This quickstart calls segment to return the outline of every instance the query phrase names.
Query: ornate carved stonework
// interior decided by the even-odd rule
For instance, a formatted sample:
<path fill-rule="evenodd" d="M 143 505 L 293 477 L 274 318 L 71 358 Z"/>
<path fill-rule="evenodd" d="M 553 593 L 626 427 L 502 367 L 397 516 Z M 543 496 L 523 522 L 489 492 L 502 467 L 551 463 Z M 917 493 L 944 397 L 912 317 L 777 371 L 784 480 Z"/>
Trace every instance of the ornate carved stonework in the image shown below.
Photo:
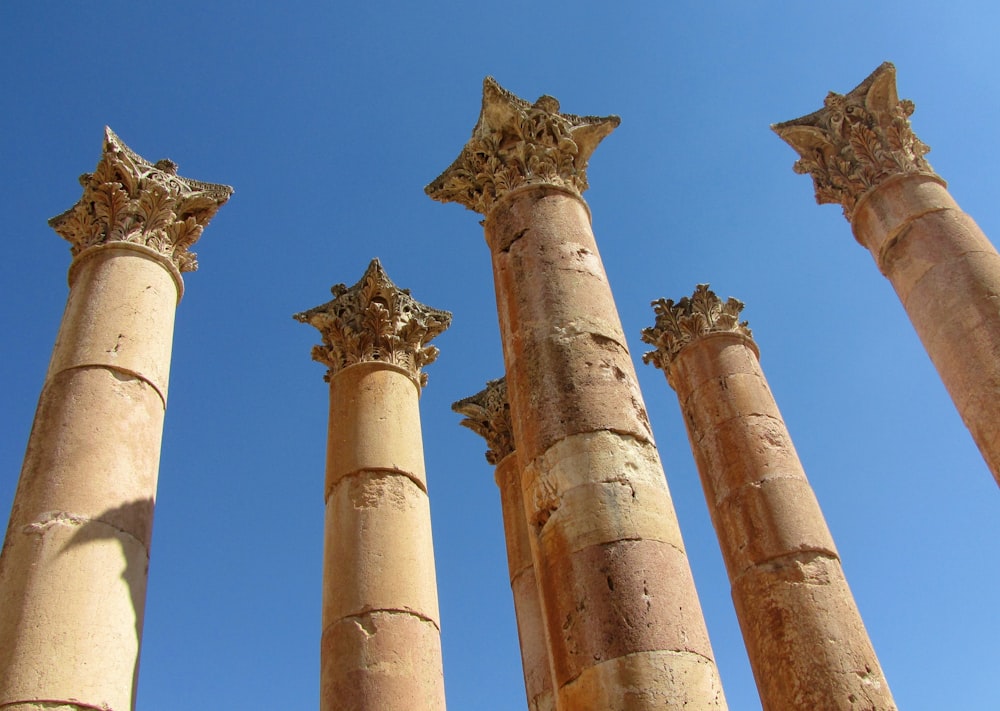
<path fill-rule="evenodd" d="M 233 193 L 232 187 L 190 180 L 177 175 L 177 165 L 168 159 L 151 164 L 130 150 L 110 128 L 106 128 L 102 158 L 93 173 L 83 174 L 79 180 L 85 191 L 78 203 L 65 212 L 49 220 L 50 227 L 70 243 L 73 257 L 90 247 L 111 242 L 127 242 L 146 246 L 170 259 L 181 273 L 197 269 L 196 255 L 189 249 L 200 237 L 204 228 Z"/>
<path fill-rule="evenodd" d="M 802 156 L 794 165 L 795 173 L 812 175 L 818 204 L 837 203 L 842 205 L 846 219 L 851 220 L 858 198 L 890 176 L 908 173 L 933 173 L 932 168 L 923 156 L 931 149 L 912 133 L 908 117 L 913 113 L 914 105 L 911 101 L 898 99 L 894 66 L 886 61 L 857 87 L 846 95 L 829 92 L 823 109 L 798 119 L 773 125 L 772 129 Z"/>
<path fill-rule="evenodd" d="M 486 388 L 475 395 L 452 404 L 452 410 L 466 417 L 459 423 L 474 431 L 486 440 L 488 447 L 485 457 L 490 464 L 495 465 L 515 451 L 511 418 L 505 378 L 488 381 Z"/>
<path fill-rule="evenodd" d="M 409 289 L 400 289 L 392 284 L 377 258 L 372 260 L 362 279 L 349 289 L 343 283 L 332 286 L 333 300 L 307 311 L 293 315 L 296 320 L 313 325 L 321 332 L 323 343 L 312 348 L 312 358 L 329 367 L 324 379 L 329 381 L 330 377 L 345 367 L 361 362 L 381 361 L 405 368 L 421 386 L 426 385 L 427 375 L 421 372 L 422 367 L 434 361 L 439 353 L 437 347 L 425 345 L 450 326 L 451 314 L 422 304 L 413 299 Z"/>
<path fill-rule="evenodd" d="M 484 80 L 481 113 L 469 141 L 453 164 L 424 189 L 431 198 L 443 202 L 457 202 L 486 216 L 500 197 L 517 187 L 532 184 L 552 184 L 581 194 L 588 186 L 586 178 L 587 162 L 601 140 L 620 124 L 620 117 L 579 116 L 559 113 L 559 101 L 545 94 L 532 105 L 500 87 L 491 76 Z"/>
<path fill-rule="evenodd" d="M 685 345 L 698 338 L 711 333 L 730 332 L 753 338 L 747 321 L 739 321 L 739 316 L 745 304 L 731 297 L 725 303 L 710 289 L 708 284 L 699 284 L 691 297 L 684 297 L 675 303 L 672 299 L 661 299 L 651 302 L 656 316 L 655 326 L 642 330 L 641 339 L 657 349 L 643 354 L 643 361 L 667 372 L 673 360 Z"/>

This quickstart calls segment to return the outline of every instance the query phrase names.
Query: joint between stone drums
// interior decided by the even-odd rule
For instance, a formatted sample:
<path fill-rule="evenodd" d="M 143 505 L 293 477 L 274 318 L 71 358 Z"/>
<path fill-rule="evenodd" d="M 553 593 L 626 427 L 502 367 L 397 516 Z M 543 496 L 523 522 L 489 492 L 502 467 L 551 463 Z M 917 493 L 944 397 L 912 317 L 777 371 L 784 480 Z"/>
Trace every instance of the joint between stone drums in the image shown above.
<path fill-rule="evenodd" d="M 411 472 L 391 467 L 385 467 L 369 466 L 367 467 L 361 467 L 343 474 L 327 486 L 324 495 L 324 506 L 328 503 L 332 491 L 339 483 L 348 479 L 362 474 L 391 475 L 395 475 L 400 476 L 412 482 L 425 496 L 430 496 L 425 483 L 419 480 L 416 475 Z"/>
<path fill-rule="evenodd" d="M 155 391 L 159 397 L 165 411 L 166 409 L 166 396 L 156 384 L 142 373 L 126 368 L 106 363 L 83 363 L 70 366 L 62 369 L 48 377 L 46 381 L 46 385 L 60 375 L 64 373 L 68 373 L 77 370 L 105 370 L 114 373 L 119 373 L 130 376 L 145 383 Z"/>
<path fill-rule="evenodd" d="M 108 705 L 96 706 L 75 699 L 71 700 L 57 699 L 42 699 L 35 698 L 31 699 L 17 700 L 0 704 L 0 710 L 12 708 L 19 705 L 28 706 L 37 706 L 41 704 L 77 709 L 81 711 L 108 711 Z"/>
<path fill-rule="evenodd" d="M 329 381 L 331 390 L 334 384 L 334 380 L 343 373 L 351 369 L 367 367 L 373 370 L 381 370 L 394 371 L 408 379 L 415 387 L 418 401 L 422 393 L 422 387 L 417 376 L 413 375 L 409 370 L 403 367 L 387 361 L 377 360 L 366 360 L 353 363 L 341 368 L 331 375 Z"/>
<path fill-rule="evenodd" d="M 177 288 L 177 305 L 181 301 L 184 291 L 184 283 L 180 271 L 171 259 L 165 255 L 144 245 L 122 241 L 114 241 L 92 246 L 85 249 L 75 256 L 69 268 L 67 277 L 70 288 L 72 288 L 78 271 L 82 263 L 91 257 L 105 250 L 119 250 L 135 252 L 163 266 L 170 274 Z"/>
<path fill-rule="evenodd" d="M 375 614 L 400 615 L 410 617 L 431 625 L 440 633 L 440 623 L 436 620 L 426 615 L 412 609 L 394 608 L 373 608 L 363 610 L 340 617 L 327 624 L 321 631 L 321 637 L 325 636 L 333 627 L 345 621 L 356 620 L 360 620 Z"/>

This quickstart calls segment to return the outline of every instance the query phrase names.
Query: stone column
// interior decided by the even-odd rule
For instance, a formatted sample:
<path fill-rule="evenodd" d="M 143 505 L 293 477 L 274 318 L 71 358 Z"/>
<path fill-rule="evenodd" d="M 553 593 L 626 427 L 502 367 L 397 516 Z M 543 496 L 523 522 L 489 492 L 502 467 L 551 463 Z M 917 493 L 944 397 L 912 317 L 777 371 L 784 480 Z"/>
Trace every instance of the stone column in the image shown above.
<path fill-rule="evenodd" d="M 893 64 L 885 63 L 848 95 L 829 93 L 823 109 L 807 116 L 771 127 L 801 155 L 794 171 L 812 174 L 818 203 L 840 203 L 858 241 L 871 252 L 880 271 L 890 280 L 928 353 L 995 478 L 1000 483 L 1000 313 L 1000 255 L 968 214 L 961 210 L 923 156 L 930 150 L 912 133 L 908 119 L 914 108 L 913 102 L 898 100 Z"/>
<path fill-rule="evenodd" d="M 554 704 L 548 644 L 531 551 L 531 539 L 524 509 L 519 463 L 516 455 L 505 378 L 487 382 L 486 389 L 475 395 L 453 404 L 452 409 L 466 418 L 460 423 L 485 438 L 488 445 L 486 460 L 495 466 L 495 479 L 500 492 L 509 574 L 515 609 L 529 711 L 552 711 Z"/>
<path fill-rule="evenodd" d="M 560 113 L 557 100 L 545 95 L 532 105 L 508 93 L 489 78 L 485 81 L 482 111 L 472 137 L 454 163 L 425 190 L 441 202 L 457 202 L 484 215 L 486 239 L 492 254 L 500 326 L 526 514 L 537 544 L 532 550 L 551 648 L 558 709 L 720 709 L 725 703 L 687 558 L 622 329 L 591 228 L 589 210 L 581 195 L 586 186 L 586 164 L 596 145 L 620 123 L 618 117 L 583 117 Z"/>
<path fill-rule="evenodd" d="M 725 304 L 705 285 L 699 285 L 690 299 L 655 301 L 656 325 L 643 331 L 643 340 L 657 348 L 643 357 L 663 370 L 676 391 L 732 587 L 732 596 L 765 711 L 882 711 L 896 708 L 845 578 L 834 543 L 759 364 L 759 351 L 746 322 L 738 320 L 744 304 L 731 298 Z"/>
<path fill-rule="evenodd" d="M 349 289 L 342 283 L 333 287 L 333 300 L 294 317 L 319 329 L 323 343 L 313 348 L 312 358 L 329 367 L 325 378 L 330 384 L 330 407 L 325 492 L 325 524 L 321 656 L 321 711 L 441 711 L 445 708 L 439 614 L 418 401 L 427 379 L 421 367 L 434 361 L 439 351 L 426 343 L 447 329 L 452 315 L 425 306 L 394 285 L 375 258 L 360 281 Z"/>
<path fill-rule="evenodd" d="M 183 289 L 182 272 L 196 269 L 196 257 L 189 249 L 233 189 L 180 178 L 175 164 L 166 159 L 151 165 L 130 150 L 107 128 L 103 155 L 94 173 L 82 175 L 83 196 L 74 207 L 49 222 L 72 245 L 68 300 L 38 405 L 0 559 L 0 705 L 4 711 L 34 711 L 42 706 L 63 709 L 130 709 L 134 706 L 152 523 L 168 379 L 175 308 Z"/>

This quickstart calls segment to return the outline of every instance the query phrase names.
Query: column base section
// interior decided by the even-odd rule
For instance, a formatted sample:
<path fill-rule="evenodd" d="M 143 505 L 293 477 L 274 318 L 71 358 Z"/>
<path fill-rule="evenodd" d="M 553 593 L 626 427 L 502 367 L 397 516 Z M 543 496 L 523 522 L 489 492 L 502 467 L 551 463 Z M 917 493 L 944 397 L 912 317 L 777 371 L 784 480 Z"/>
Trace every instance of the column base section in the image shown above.
<path fill-rule="evenodd" d="M 329 626 L 323 634 L 321 645 L 321 711 L 442 711 L 445 707 L 440 632 L 434 623 L 406 612 L 376 611 L 342 619 Z"/>
<path fill-rule="evenodd" d="M 628 655 L 593 666 L 559 690 L 559 708 L 564 711 L 582 711 L 590 709 L 605 711 L 639 711 L 671 709 L 682 709 L 686 711 L 720 711 L 727 708 L 716 666 L 712 660 L 694 653 L 665 651 L 650 651 Z"/>

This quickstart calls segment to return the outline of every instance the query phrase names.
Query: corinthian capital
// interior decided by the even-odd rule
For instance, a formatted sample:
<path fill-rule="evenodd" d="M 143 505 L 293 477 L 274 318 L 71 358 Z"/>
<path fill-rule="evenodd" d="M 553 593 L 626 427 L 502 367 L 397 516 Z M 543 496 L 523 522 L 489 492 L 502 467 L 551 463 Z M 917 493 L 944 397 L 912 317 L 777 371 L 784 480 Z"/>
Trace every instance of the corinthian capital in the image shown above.
<path fill-rule="evenodd" d="M 523 185 L 550 184 L 582 194 L 588 186 L 586 176 L 587 162 L 601 140 L 620 124 L 620 117 L 579 116 L 559 113 L 559 101 L 545 94 L 532 105 L 500 87 L 492 77 L 484 79 L 482 109 L 471 138 L 452 165 L 424 189 L 432 199 L 442 202 L 457 202 L 486 216 L 496 201 L 506 193 Z"/>
<path fill-rule="evenodd" d="M 457 413 L 466 416 L 460 424 L 474 431 L 486 440 L 488 448 L 485 456 L 489 463 L 495 465 L 515 451 L 511 418 L 505 378 L 488 381 L 485 389 L 474 395 L 454 403 L 451 408 Z"/>
<path fill-rule="evenodd" d="M 420 369 L 436 359 L 439 352 L 437 347 L 425 345 L 450 326 L 451 314 L 427 306 L 413 299 L 408 289 L 400 289 L 392 283 L 376 257 L 370 264 L 361 280 L 349 289 L 343 283 L 332 286 L 333 300 L 293 316 L 299 322 L 311 324 L 320 331 L 323 343 L 312 348 L 312 358 L 328 367 L 325 381 L 347 366 L 362 362 L 381 361 L 404 368 L 422 386 L 426 385 L 427 375 Z"/>
<path fill-rule="evenodd" d="M 656 318 L 654 327 L 643 329 L 641 336 L 643 341 L 657 349 L 643 354 L 643 362 L 664 370 L 669 376 L 669 369 L 675 357 L 690 342 L 712 333 L 733 333 L 752 338 L 752 333 L 746 321 L 738 321 L 744 305 L 741 301 L 731 298 L 724 302 L 705 284 L 699 284 L 691 297 L 683 297 L 676 303 L 670 299 L 660 299 L 652 302 Z"/>
<path fill-rule="evenodd" d="M 194 271 L 197 267 L 196 254 L 189 249 L 200 237 L 204 228 L 233 193 L 232 187 L 190 180 L 177 175 L 177 165 L 166 158 L 152 165 L 129 149 L 110 128 L 106 128 L 102 157 L 93 173 L 84 174 L 79 178 L 84 191 L 80 200 L 69 210 L 49 220 L 50 227 L 70 243 L 73 257 L 89 247 L 115 242 L 127 242 L 146 246 L 171 260 L 180 272 Z"/>
<path fill-rule="evenodd" d="M 829 92 L 822 109 L 801 118 L 773 125 L 772 129 L 802 156 L 794 165 L 795 173 L 812 175 L 818 204 L 840 203 L 847 219 L 852 219 L 855 206 L 862 195 L 893 175 L 911 173 L 933 173 L 932 168 L 923 156 L 931 149 L 912 133 L 908 117 L 913 113 L 914 105 L 911 101 L 898 99 L 894 66 L 886 61 L 848 95 Z"/>

